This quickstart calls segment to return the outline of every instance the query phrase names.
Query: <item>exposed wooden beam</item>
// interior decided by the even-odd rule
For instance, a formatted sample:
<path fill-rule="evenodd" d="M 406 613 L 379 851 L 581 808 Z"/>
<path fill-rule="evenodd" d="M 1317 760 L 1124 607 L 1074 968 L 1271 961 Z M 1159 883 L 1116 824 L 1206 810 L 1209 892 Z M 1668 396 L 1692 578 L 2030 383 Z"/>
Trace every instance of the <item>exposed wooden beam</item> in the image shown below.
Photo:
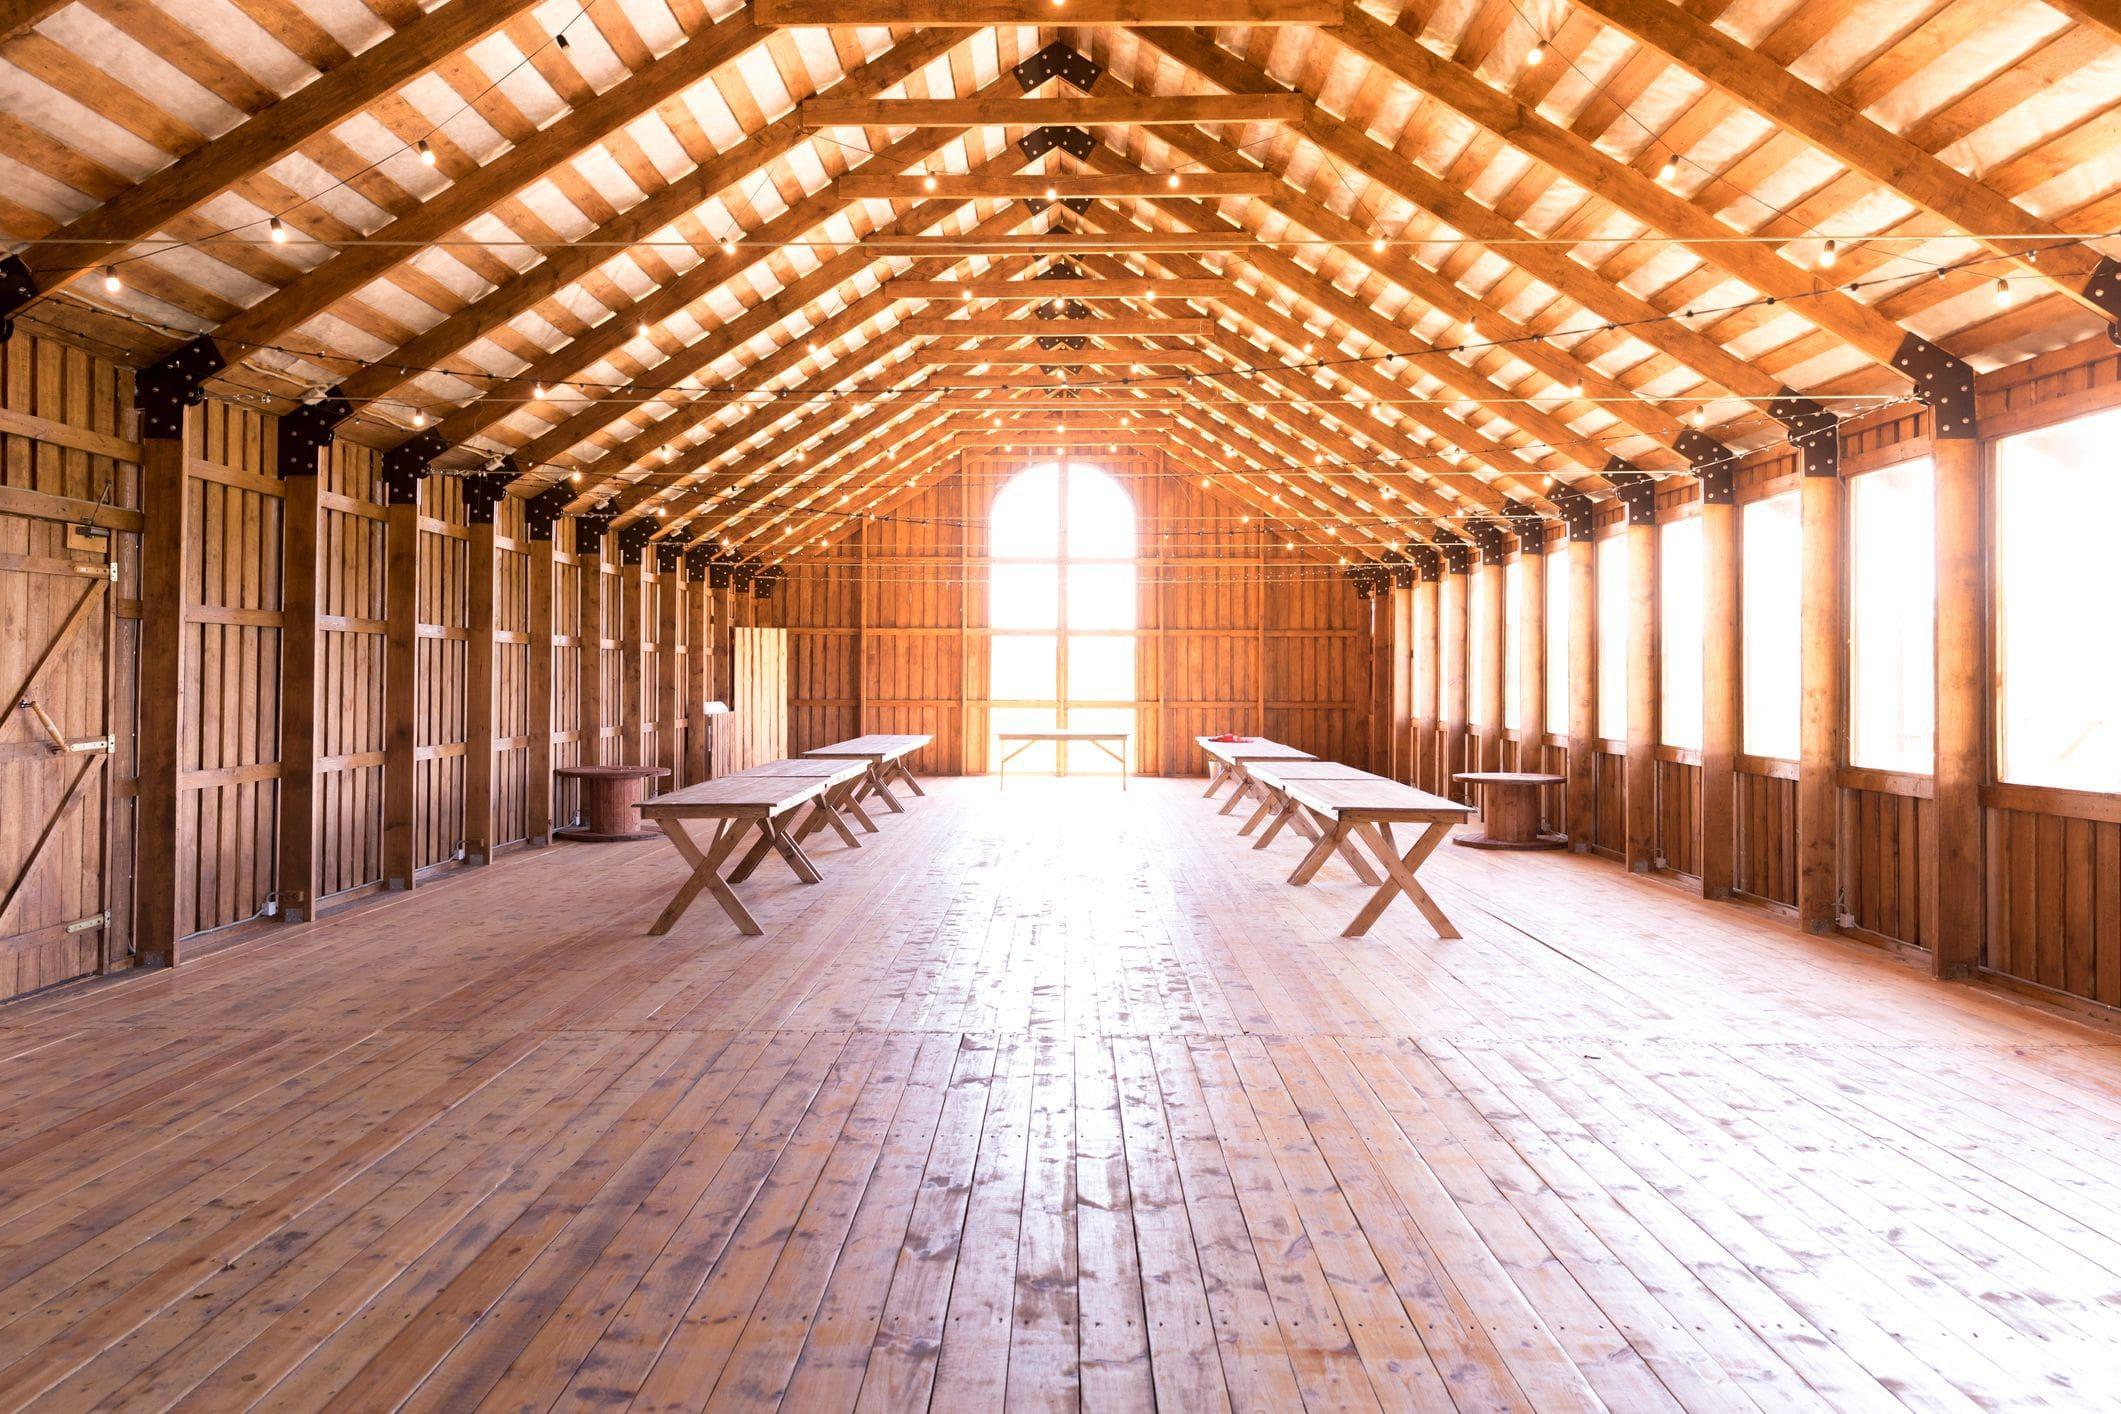
<path fill-rule="evenodd" d="M 1281 123 L 1298 121 L 1304 104 L 1298 95 L 1224 95 L 1139 96 L 1119 98 L 1062 98 L 980 97 L 957 99 L 806 99 L 799 107 L 800 120 L 806 128 L 927 126 L 932 127 L 1008 126 L 1033 128 L 1050 125 L 1103 126 L 1193 125 L 1223 123 Z"/>
<path fill-rule="evenodd" d="M 1269 173 L 1093 174 L 1066 172 L 1049 175 L 991 176 L 968 175 L 882 176 L 857 171 L 840 178 L 837 188 L 846 200 L 920 200 L 930 198 L 958 199 L 1059 200 L 1086 198 L 1258 197 L 1271 194 L 1276 179 Z"/>
<path fill-rule="evenodd" d="M 441 366 L 449 357 L 614 260 L 617 244 L 644 240 L 780 158 L 809 139 L 791 114 L 705 163 L 569 245 L 549 252 L 544 260 L 350 375 L 341 383 L 341 394 L 358 406 L 386 394 L 412 379 L 404 370 Z M 876 57 L 842 81 L 849 93 L 882 92 L 947 52 L 963 35 L 946 32 L 940 35 L 916 36 Z M 760 255 L 756 250 L 740 256 L 709 256 L 731 274 Z M 614 310 L 614 319 L 634 311 Z"/>
<path fill-rule="evenodd" d="M 1628 332 L 1728 391 L 1770 397 L 1780 389 L 1778 380 L 1726 351 L 1710 337 L 1668 319 L 1666 311 L 1587 268 L 1561 247 L 1538 243 L 1539 234 L 1490 209 L 1454 183 L 1437 176 L 1312 103 L 1300 126 L 1303 137 L 1409 202 L 1472 239 L 1494 243 L 1492 252 L 1604 319 L 1631 326 Z M 1149 28 L 1134 31 L 1135 36 L 1231 92 L 1278 90 L 1281 86 L 1262 70 L 1215 44 L 1209 36 L 1191 31 Z M 1292 190 L 1276 178 L 1282 193 Z"/>
<path fill-rule="evenodd" d="M 2056 8 L 2075 19 L 2098 28 L 2117 39 L 2121 39 L 2121 0 L 2047 0 Z"/>
<path fill-rule="evenodd" d="M 1977 237 L 1990 250 L 2017 255 L 2044 243 L 1995 238 L 2018 233 L 2061 236 L 2067 233 L 1799 77 L 1668 0 L 1575 0 L 1576 4 L 1643 43 L 1660 50 L 1727 97 L 1802 138 L 1851 168 Z M 2100 257 L 2087 247 L 2047 245 L 2037 262 L 2018 260 L 1995 268 L 2033 274 L 2104 319 L 2111 317 L 2083 289 Z"/>
<path fill-rule="evenodd" d="M 493 159 L 373 234 L 376 242 L 347 249 L 218 327 L 213 334 L 232 365 L 283 336 L 412 257 L 422 245 L 441 239 L 458 226 L 480 215 L 744 53 L 764 37 L 741 10 L 569 112 L 516 147 Z M 446 14 L 460 7 L 453 3 L 437 13 Z"/>
<path fill-rule="evenodd" d="M 1506 93 L 1498 91 L 1478 75 L 1435 53 L 1410 35 L 1351 7 L 1340 26 L 1326 32 L 1417 90 L 1505 140 L 1513 146 L 1756 289 L 1789 303 L 1787 308 L 1879 364 L 1891 368 L 1907 332 L 1881 312 L 1834 288 L 1765 247 L 1729 241 L 1735 230 L 1691 202 Z"/>
<path fill-rule="evenodd" d="M 534 8 L 540 0 L 494 0 L 490 3 L 450 3 L 420 16 L 382 41 L 60 229 L 53 237 L 67 243 L 45 246 L 52 264 L 33 270 L 39 291 L 57 290 L 276 160 Z M 10 37 L 60 7 L 45 0 L 0 0 L 0 41 Z"/>
<path fill-rule="evenodd" d="M 1213 331 L 1212 319 L 1125 314 L 1080 320 L 1055 321 L 999 316 L 976 316 L 964 318 L 920 317 L 905 319 L 898 328 L 915 337 L 953 337 L 966 338 L 1054 336 L 1083 336 L 1090 337 L 1167 335 L 1177 337 L 1203 336 Z"/>
<path fill-rule="evenodd" d="M 926 366 L 1065 367 L 1158 366 L 1206 369 L 1211 366 L 1205 355 L 1194 349 L 1170 350 L 1143 347 L 1126 349 L 984 350 L 965 351 L 923 348 L 915 353 L 915 364 Z"/>
<path fill-rule="evenodd" d="M 65 6 L 71 0 L 0 0 L 0 45 L 27 31 L 42 20 Z"/>
<path fill-rule="evenodd" d="M 990 238 L 947 236 L 921 237 L 871 237 L 862 243 L 874 255 L 957 258 L 999 253 L 1041 256 L 1070 256 L 1102 253 L 1232 251 L 1277 248 L 1246 231 L 1226 232 L 1185 232 L 1151 231 L 1086 235 L 1069 229 Z"/>
<path fill-rule="evenodd" d="M 1091 278 L 1060 280 L 1006 280 L 986 278 L 957 281 L 941 280 L 898 280 L 889 287 L 903 298 L 950 300 L 962 299 L 1004 301 L 1154 299 L 1161 297 L 1184 299 L 1214 298 L 1226 285 L 1221 279 Z"/>
<path fill-rule="evenodd" d="M 1343 0 L 754 0 L 754 20 L 762 26 L 800 26 L 846 28 L 857 26 L 945 26 L 981 28 L 1000 25 L 1098 24 L 1255 26 L 1328 25 L 1340 22 Z"/>

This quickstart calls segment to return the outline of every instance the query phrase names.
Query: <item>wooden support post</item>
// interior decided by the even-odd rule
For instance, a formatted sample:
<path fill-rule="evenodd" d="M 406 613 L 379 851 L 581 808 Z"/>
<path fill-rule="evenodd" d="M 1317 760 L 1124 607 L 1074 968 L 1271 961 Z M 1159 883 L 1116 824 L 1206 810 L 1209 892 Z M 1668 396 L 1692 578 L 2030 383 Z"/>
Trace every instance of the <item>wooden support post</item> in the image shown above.
<path fill-rule="evenodd" d="M 686 662 L 680 646 L 687 587 L 681 562 L 674 560 L 668 563 L 658 562 L 656 616 L 657 672 L 656 677 L 658 741 L 656 763 L 670 772 L 664 788 L 674 788 L 685 783 L 683 772 L 686 729 L 683 668 Z"/>
<path fill-rule="evenodd" d="M 1507 635 L 1506 568 L 1499 555 L 1484 559 L 1475 571 L 1482 577 L 1483 620 L 1474 630 L 1483 635 L 1488 646 L 1481 693 L 1488 706 L 1487 734 L 1482 740 L 1477 769 L 1492 771 L 1505 770 L 1505 723 L 1509 715 L 1506 699 L 1507 669 Z"/>
<path fill-rule="evenodd" d="M 1367 621 L 1366 643 L 1369 657 L 1369 681 L 1367 723 L 1368 770 L 1376 774 L 1390 775 L 1392 768 L 1394 728 L 1392 662 L 1391 603 L 1390 590 L 1386 589 L 1361 600 Z"/>
<path fill-rule="evenodd" d="M 1832 933 L 1839 914 L 1838 847 L 1839 788 L 1837 778 L 1843 756 L 1842 686 L 1845 639 L 1842 610 L 1844 486 L 1837 473 L 1805 475 L 1801 489 L 1802 541 L 1802 610 L 1801 727 L 1796 830 L 1799 922 L 1807 932 Z"/>
<path fill-rule="evenodd" d="M 1597 749 L 1598 619 L 1596 546 L 1587 520 L 1580 535 L 1571 525 L 1568 572 L 1570 576 L 1570 707 L 1566 813 L 1570 848 L 1578 853 L 1588 851 L 1595 836 L 1596 809 L 1595 790 Z"/>
<path fill-rule="evenodd" d="M 733 675 L 734 618 L 739 598 L 734 589 L 725 584 L 711 589 L 712 617 L 710 636 L 710 659 L 713 690 L 717 698 L 734 708 Z"/>
<path fill-rule="evenodd" d="M 710 675 L 710 592 L 706 583 L 688 565 L 686 591 L 686 649 L 684 662 L 686 685 L 685 785 L 708 779 L 711 759 L 706 703 L 713 697 Z"/>
<path fill-rule="evenodd" d="M 551 842 L 553 790 L 552 762 L 554 702 L 555 565 L 552 524 L 533 519 L 530 524 L 527 574 L 526 737 L 526 837 L 532 846 L 543 846 Z"/>
<path fill-rule="evenodd" d="M 1740 513 L 1731 489 L 1731 470 L 1712 468 L 1704 480 L 1702 519 L 1704 582 L 1702 788 L 1699 820 L 1702 891 L 1708 899 L 1729 899 L 1736 887 L 1736 762 L 1740 738 L 1742 681 L 1740 670 L 1741 607 L 1740 590 Z"/>
<path fill-rule="evenodd" d="M 1416 714 L 1423 725 L 1416 753 L 1416 783 L 1432 793 L 1441 793 L 1437 783 L 1441 756 L 1441 639 L 1442 595 L 1441 576 L 1426 577 L 1417 584 L 1415 640 Z"/>
<path fill-rule="evenodd" d="M 1413 631 L 1415 590 L 1410 586 L 1396 586 L 1390 592 L 1390 618 L 1392 753 L 1390 773 L 1394 780 L 1411 783 L 1414 779 Z"/>
<path fill-rule="evenodd" d="M 1988 672 L 1987 659 L 1983 445 L 1971 437 L 1939 437 L 1932 442 L 1935 488 L 1936 581 L 1934 819 L 1936 856 L 1932 870 L 1933 972 L 1938 978 L 1965 979 L 1982 964 L 1985 928 L 1986 864 L 1981 790 L 1988 777 Z"/>
<path fill-rule="evenodd" d="M 385 619 L 385 680 L 386 724 L 384 758 L 382 859 L 386 888 L 396 891 L 410 890 L 415 882 L 416 751 L 418 688 L 418 591 L 419 511 L 416 488 L 402 492 L 393 489 L 386 511 Z"/>
<path fill-rule="evenodd" d="M 1628 702 L 1625 780 L 1625 864 L 1631 872 L 1651 872 L 1656 862 L 1656 750 L 1660 740 L 1661 678 L 1659 532 L 1645 494 L 1641 511 L 1631 510 L 1629 525 L 1629 627 L 1627 688 Z"/>
<path fill-rule="evenodd" d="M 580 765 L 605 764 L 604 745 L 605 702 L 604 677 L 606 576 L 602 556 L 605 536 L 585 521 L 576 522 L 576 554 L 580 585 L 579 651 Z"/>
<path fill-rule="evenodd" d="M 319 552 L 322 521 L 321 493 L 331 453 L 328 445 L 320 448 L 281 447 L 280 469 L 283 486 L 282 541 L 282 617 L 280 659 L 280 766 L 276 896 L 281 922 L 293 924 L 314 920 L 318 890 L 318 721 L 324 706 L 319 699 Z"/>
<path fill-rule="evenodd" d="M 181 959 L 181 938 L 188 929 L 190 894 L 185 881 L 195 862 L 195 822 L 179 801 L 184 750 L 193 733 L 195 656 L 186 610 L 194 563 L 194 522 L 185 468 L 197 413 L 185 408 L 180 427 L 170 435 L 145 437 L 142 442 L 141 620 L 139 633 L 135 898 L 135 947 L 141 965 L 175 966 Z"/>
<path fill-rule="evenodd" d="M 613 758 L 615 764 L 646 765 L 647 687 L 644 662 L 649 643 L 649 604 L 655 584 L 644 558 L 621 564 L 615 577 L 619 598 L 619 739 Z"/>
<path fill-rule="evenodd" d="M 468 546 L 469 622 L 466 658 L 466 755 L 462 834 L 464 863 L 478 865 L 490 863 L 494 836 L 494 790 L 496 721 L 494 684 L 496 547 L 493 514 L 490 509 L 482 516 L 472 513 Z"/>
<path fill-rule="evenodd" d="M 1518 715 L 1520 746 L 1516 770 L 1533 772 L 1545 770 L 1546 638 L 1548 627 L 1545 622 L 1547 561 L 1539 531 L 1535 526 L 1521 543 L 1518 563 L 1520 572 L 1518 613 L 1519 635 L 1514 648 L 1518 658 Z"/>
<path fill-rule="evenodd" d="M 1445 572 L 1439 597 L 1440 621 L 1442 748 L 1440 756 L 1438 791 L 1453 800 L 1466 798 L 1466 787 L 1453 779 L 1456 774 L 1474 768 L 1468 763 L 1469 722 L 1469 650 L 1471 566 L 1463 564 Z"/>

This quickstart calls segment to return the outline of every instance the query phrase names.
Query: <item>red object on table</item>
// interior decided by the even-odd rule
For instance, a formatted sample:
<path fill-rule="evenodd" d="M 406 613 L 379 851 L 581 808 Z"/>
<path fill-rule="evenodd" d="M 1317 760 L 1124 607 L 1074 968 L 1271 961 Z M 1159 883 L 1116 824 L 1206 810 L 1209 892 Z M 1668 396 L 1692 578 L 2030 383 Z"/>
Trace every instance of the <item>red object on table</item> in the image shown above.
<path fill-rule="evenodd" d="M 553 772 L 556 777 L 574 779 L 581 784 L 581 823 L 553 831 L 553 838 L 575 842 L 616 842 L 663 837 L 661 829 L 642 826 L 638 808 L 647 794 L 647 781 L 669 776 L 670 770 L 655 766 L 601 765 L 560 767 Z"/>
<path fill-rule="evenodd" d="M 1226 733 L 1209 738 L 1211 740 L 1220 743 L 1244 743 L 1252 741 L 1252 738 L 1236 734 Z"/>

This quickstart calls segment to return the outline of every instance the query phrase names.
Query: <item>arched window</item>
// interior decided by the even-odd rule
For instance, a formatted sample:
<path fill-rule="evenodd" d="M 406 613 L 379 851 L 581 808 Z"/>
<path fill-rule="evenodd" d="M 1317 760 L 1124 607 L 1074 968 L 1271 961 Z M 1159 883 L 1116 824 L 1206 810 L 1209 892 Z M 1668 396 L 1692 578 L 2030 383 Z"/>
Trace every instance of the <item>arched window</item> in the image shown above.
<path fill-rule="evenodd" d="M 990 732 L 1065 727 L 1136 730 L 1137 531 L 1134 507 L 1125 487 L 1103 470 L 1081 462 L 1034 464 L 1010 479 L 995 497 L 990 514 L 989 676 Z M 1027 751 L 1013 766 L 1093 772 L 1118 770 L 1104 753 L 1087 748 L 1057 760 L 1049 748 Z M 1000 759 L 990 734 L 989 761 Z"/>

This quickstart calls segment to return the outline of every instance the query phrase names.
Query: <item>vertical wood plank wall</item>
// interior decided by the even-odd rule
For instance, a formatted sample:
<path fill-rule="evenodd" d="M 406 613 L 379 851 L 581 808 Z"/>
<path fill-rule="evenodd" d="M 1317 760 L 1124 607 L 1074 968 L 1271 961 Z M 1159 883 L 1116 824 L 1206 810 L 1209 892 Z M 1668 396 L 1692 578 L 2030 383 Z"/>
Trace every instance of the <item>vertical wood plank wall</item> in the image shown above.
<path fill-rule="evenodd" d="M 496 528 L 493 781 L 496 843 L 530 833 L 532 556 L 551 557 L 551 763 L 615 758 L 629 729 L 650 759 L 687 757 L 671 735 L 690 713 L 691 672 L 680 673 L 675 710 L 658 695 L 662 655 L 685 649 L 699 602 L 721 610 L 702 657 L 726 660 L 732 626 L 787 627 L 789 750 L 862 731 L 925 731 L 938 739 L 917 770 L 986 769 L 985 514 L 996 488 L 1022 458 L 971 456 L 931 468 L 932 487 L 821 560 L 799 558 L 770 600 L 620 563 L 616 541 L 578 557 L 569 520 L 549 544 L 529 540 L 520 502 L 504 502 Z M 1365 601 L 1335 574 L 1261 584 L 1297 561 L 1155 454 L 1105 458 L 1133 494 L 1142 523 L 1138 693 L 1145 769 L 1197 772 L 1191 736 L 1222 728 L 1266 733 L 1442 789 L 1446 743 L 1472 726 L 1467 758 L 1565 770 L 1572 754 L 1570 722 L 1543 721 L 1535 734 L 1471 722 L 1443 691 L 1442 655 L 1467 643 L 1463 586 L 1426 581 Z M 0 350 L 0 622 L 20 641 L 52 628 L 53 596 L 33 594 L 26 564 L 93 556 L 68 544 L 67 522 L 106 517 L 119 577 L 108 621 L 90 627 L 51 698 L 82 736 L 105 723 L 118 743 L 99 794 L 58 829 L 0 927 L 0 997 L 130 960 L 138 774 L 141 459 L 129 370 L 24 332 Z M 272 895 L 283 776 L 278 726 L 284 603 L 275 417 L 212 401 L 195 412 L 183 455 L 188 578 L 180 598 L 192 673 L 183 692 L 177 802 L 198 849 L 179 868 L 179 929 L 197 935 L 255 915 Z M 317 871 L 320 896 L 344 898 L 381 882 L 386 725 L 401 711 L 416 719 L 416 862 L 445 867 L 463 836 L 468 542 L 460 487 L 446 477 L 427 483 L 419 506 L 418 686 L 386 684 L 385 521 L 376 450 L 343 441 L 326 454 L 318 497 Z M 2121 1005 L 2121 801 L 2112 795 L 1999 785 L 1987 771 L 1979 795 L 1979 968 L 1988 975 L 2112 1006 Z M 1842 768 L 1836 778 L 1837 902 L 1856 934 L 1926 948 L 1937 938 L 1939 822 L 1930 778 Z M 1988 440 L 2121 403 L 2121 355 L 2088 343 L 1980 379 L 1981 433 Z M 1732 761 L 1733 882 L 1740 893 L 1788 907 L 1797 900 L 1796 764 L 1739 756 Z M 1657 748 L 1654 846 L 1664 870 L 1685 877 L 1703 868 L 1700 754 Z M 12 711 L 0 736 L 0 878 L 28 847 L 26 820 L 56 800 L 23 713 Z M 1845 477 L 1928 451 L 1925 412 L 1904 406 L 1843 429 Z M 1618 855 L 1626 843 L 1624 744 L 1589 742 L 1590 844 Z M 1747 457 L 1736 481 L 1741 502 L 1795 484 L 1787 453 Z M 597 721 L 583 725 L 583 655 L 597 666 Z M 1658 516 L 1687 513 L 1691 489 L 1661 493 Z M 595 624 L 582 619 L 588 573 L 604 590 Z M 1570 547 L 1556 536 L 1547 570 L 1567 574 Z M 108 930 L 62 931 L 108 906 Z M 1557 788 L 1547 814 L 1559 826 L 1572 814 Z M 730 696 L 727 667 L 709 679 L 709 696 Z M 563 783 L 553 813 L 570 819 L 576 803 Z M 1544 616 L 1541 598 L 1520 605 L 1522 625 Z"/>
<path fill-rule="evenodd" d="M 1079 456 L 1112 474 L 1129 491 L 1137 516 L 1136 743 L 1140 770 L 1187 775 L 1204 769 L 1194 736 L 1224 731 L 1266 734 L 1338 760 L 1368 752 L 1366 700 L 1372 638 L 1370 611 L 1335 571 L 1268 540 L 1262 524 L 1157 453 Z M 964 453 L 942 466 L 936 484 L 834 548 L 826 559 L 800 559 L 759 613 L 790 631 L 790 743 L 793 750 L 864 732 L 926 733 L 937 740 L 913 765 L 931 773 L 988 771 L 987 516 L 996 493 L 1033 457 Z"/>

